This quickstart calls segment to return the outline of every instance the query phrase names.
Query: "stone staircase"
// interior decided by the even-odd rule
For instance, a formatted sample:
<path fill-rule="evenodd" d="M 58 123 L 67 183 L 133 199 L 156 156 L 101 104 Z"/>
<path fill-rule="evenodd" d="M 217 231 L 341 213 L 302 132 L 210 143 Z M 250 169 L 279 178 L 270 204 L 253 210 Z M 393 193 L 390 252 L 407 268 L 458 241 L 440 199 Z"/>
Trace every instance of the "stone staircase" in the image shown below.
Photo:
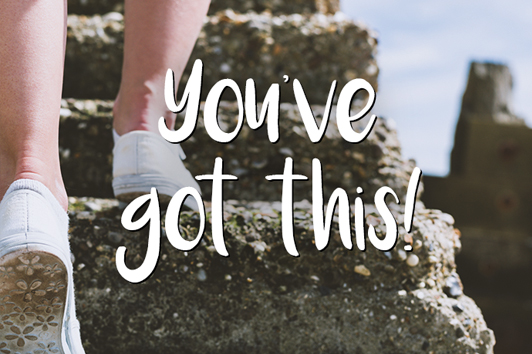
<path fill-rule="evenodd" d="M 332 80 L 338 80 L 339 88 L 350 80 L 358 77 L 366 79 L 377 89 L 377 80 L 378 71 L 375 59 L 377 40 L 370 30 L 347 19 L 343 15 L 317 14 L 300 15 L 296 14 L 275 16 L 268 12 L 239 14 L 230 9 L 208 16 L 190 59 L 201 58 L 204 64 L 203 86 L 209 88 L 222 79 L 230 77 L 243 87 L 248 77 L 256 81 L 258 97 L 263 97 L 272 83 L 281 83 L 284 74 L 300 80 L 306 91 L 309 102 L 316 104 L 325 104 Z M 69 44 L 66 51 L 64 91 L 64 97 L 114 99 L 118 90 L 123 54 L 123 16 L 117 12 L 105 15 L 81 16 L 69 15 L 67 36 Z M 281 102 L 294 102 L 291 87 L 281 88 Z M 181 91 L 188 78 L 194 60 L 190 60 L 181 81 Z"/>
<path fill-rule="evenodd" d="M 231 144 L 215 144 L 205 132 L 201 115 L 194 135 L 182 145 L 188 156 L 185 163 L 194 175 L 211 173 L 215 157 L 223 157 L 225 172 L 239 176 L 239 181 L 224 183 L 224 236 L 230 257 L 224 258 L 215 252 L 209 223 L 202 242 L 193 252 L 177 251 L 163 238 L 158 267 L 152 276 L 141 284 L 130 284 L 117 273 L 115 262 L 116 247 L 124 245 L 128 248 L 127 265 L 134 268 L 141 264 L 147 248 L 147 231 L 127 232 L 120 224 L 121 211 L 111 193 L 111 101 L 118 88 L 122 52 L 123 24 L 120 12 L 121 4 L 111 0 L 71 0 L 69 21 L 65 80 L 60 129 L 61 160 L 71 204 L 71 242 L 75 259 L 77 304 L 84 343 L 87 353 L 171 352 L 206 353 L 493 353 L 494 337 L 474 302 L 464 294 L 453 257 L 460 248 L 459 232 L 453 228 L 453 217 L 417 204 L 412 233 L 407 234 L 402 225 L 404 206 L 390 205 L 399 224 L 399 240 L 393 251 L 383 253 L 368 243 L 367 251 L 347 250 L 341 243 L 335 217 L 330 245 L 319 253 L 314 244 L 310 182 L 295 182 L 294 235 L 301 256 L 295 259 L 286 252 L 281 233 L 281 182 L 266 182 L 265 175 L 282 173 L 285 156 L 294 158 L 294 172 L 311 177 L 311 160 L 315 157 L 322 161 L 325 199 L 338 187 L 343 187 L 354 201 L 357 186 L 363 187 L 367 224 L 373 225 L 382 237 L 386 227 L 372 203 L 377 188 L 391 186 L 403 204 L 413 163 L 402 159 L 394 126 L 380 118 L 366 141 L 355 145 L 344 142 L 336 128 L 334 112 L 322 143 L 310 143 L 297 109 L 290 84 L 282 84 L 283 74 L 300 80 L 319 119 L 332 81 L 338 79 L 339 89 L 352 78 L 363 77 L 376 88 L 378 70 L 374 58 L 377 40 L 370 30 L 337 14 L 337 0 L 304 0 L 285 2 L 274 0 L 234 1 L 214 0 L 189 65 L 199 57 L 205 64 L 204 87 L 208 89 L 217 81 L 230 76 L 242 87 L 247 78 L 255 78 L 259 100 L 272 82 L 281 84 L 280 141 L 273 146 L 262 128 L 256 131 L 245 128 Z M 200 219 L 196 213 L 182 212 L 181 230 L 192 237 L 197 234 Z M 237 107 L 233 102 L 222 102 L 219 111 L 221 124 L 231 127 Z M 210 185 L 202 183 L 204 198 L 210 198 Z M 407 242 L 415 246 L 411 254 L 402 250 Z"/>

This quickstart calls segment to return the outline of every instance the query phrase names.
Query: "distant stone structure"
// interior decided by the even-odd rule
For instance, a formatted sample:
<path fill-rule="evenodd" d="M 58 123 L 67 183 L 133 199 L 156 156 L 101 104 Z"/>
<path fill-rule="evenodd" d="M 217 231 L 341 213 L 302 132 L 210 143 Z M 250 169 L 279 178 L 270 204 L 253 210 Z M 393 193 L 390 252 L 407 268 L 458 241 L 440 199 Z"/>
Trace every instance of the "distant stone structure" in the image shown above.
<path fill-rule="evenodd" d="M 492 234 L 498 240 L 496 235 L 511 234 L 513 239 L 517 237 L 524 243 L 531 234 L 532 222 L 530 215 L 532 200 L 532 189 L 530 181 L 532 174 L 532 130 L 525 125 L 524 121 L 513 113 L 511 101 L 512 79 L 507 66 L 498 64 L 472 62 L 466 90 L 463 97 L 462 107 L 456 129 L 454 146 L 451 155 L 451 168 L 449 176 L 444 178 L 425 177 L 425 190 L 423 199 L 427 206 L 435 207 L 452 214 L 463 233 L 468 236 L 478 234 L 484 245 Z M 532 258 L 528 247 L 509 248 L 504 251 L 496 247 L 493 254 L 478 254 L 478 257 L 487 257 L 492 264 L 495 259 L 500 259 L 500 266 L 507 267 L 532 265 Z M 476 252 L 482 252 L 483 245 L 475 245 Z"/>
<path fill-rule="evenodd" d="M 466 288 L 480 305 L 489 323 L 496 331 L 501 352 L 526 353 L 522 349 L 531 346 L 528 334 L 532 328 L 532 307 L 529 303 L 532 296 L 531 274 L 532 270 L 532 131 L 512 110 L 512 77 L 508 67 L 500 64 L 472 62 L 455 135 L 454 146 L 451 155 L 451 168 L 448 177 L 424 177 L 425 191 L 422 199 L 428 207 L 440 209 L 453 215 L 462 234 L 463 252 L 456 258 Z"/>

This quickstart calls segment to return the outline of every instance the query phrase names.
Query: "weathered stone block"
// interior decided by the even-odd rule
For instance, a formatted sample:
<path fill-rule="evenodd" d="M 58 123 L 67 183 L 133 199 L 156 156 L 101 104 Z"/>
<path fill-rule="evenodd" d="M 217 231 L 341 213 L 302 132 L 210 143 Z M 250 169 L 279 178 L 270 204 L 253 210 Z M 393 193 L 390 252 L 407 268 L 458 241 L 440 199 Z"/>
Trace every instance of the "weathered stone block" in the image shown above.
<path fill-rule="evenodd" d="M 283 173 L 285 159 L 288 155 L 294 159 L 294 173 L 303 174 L 312 179 L 311 167 L 313 158 L 320 159 L 323 169 L 324 192 L 328 195 L 337 187 L 345 188 L 353 200 L 359 194 L 355 191 L 360 185 L 364 190 L 363 199 L 371 203 L 377 189 L 385 185 L 391 187 L 403 202 L 414 163 L 404 161 L 401 156 L 400 147 L 395 131 L 380 117 L 366 140 L 358 144 L 347 143 L 341 136 L 336 127 L 336 106 L 333 107 L 325 138 L 318 144 L 311 143 L 296 106 L 292 104 L 281 104 L 279 123 L 280 127 L 280 141 L 273 145 L 268 139 L 265 125 L 255 132 L 245 124 L 238 137 L 229 144 L 216 143 L 207 133 L 203 125 L 202 106 L 195 133 L 182 145 L 188 157 L 184 163 L 194 175 L 212 173 L 215 157 L 223 156 L 225 172 L 239 176 L 239 181 L 225 183 L 225 199 L 264 200 L 281 200 L 282 182 L 268 182 L 264 176 Z M 108 101 L 85 101 L 69 99 L 63 101 L 63 115 L 60 127 L 60 147 L 62 168 L 69 195 L 111 197 L 112 142 L 111 127 L 112 102 Z M 234 129 L 238 108 L 235 102 L 221 102 L 219 109 L 220 126 L 227 131 Z M 294 200 L 311 199 L 311 181 L 298 181 L 294 183 Z M 204 197 L 209 199 L 211 194 L 211 183 L 200 182 Z M 324 106 L 313 106 L 316 117 L 322 118 Z M 353 125 L 357 131 L 362 131 L 367 122 L 360 121 Z M 180 127 L 183 116 L 177 120 Z"/>
<path fill-rule="evenodd" d="M 324 15 L 307 15 L 273 16 L 267 13 L 236 14 L 230 10 L 207 18 L 182 79 L 179 92 L 183 90 L 195 60 L 200 59 L 204 62 L 203 93 L 204 99 L 212 86 L 221 79 L 232 78 L 244 89 L 245 81 L 252 77 L 256 82 L 259 101 L 263 98 L 272 83 L 281 83 L 281 102 L 295 102 L 292 83 L 283 84 L 283 76 L 287 75 L 292 79 L 300 79 L 310 103 L 325 104 L 333 80 L 338 80 L 338 93 L 345 83 L 355 78 L 365 78 L 377 89 L 377 78 L 378 70 L 375 59 L 377 41 L 374 34 L 366 28 L 340 16 Z M 120 13 L 112 13 L 101 17 L 68 16 L 68 26 L 64 88 L 63 97 L 114 99 L 119 88 L 123 53 L 123 24 Z"/>
<path fill-rule="evenodd" d="M 523 119 L 516 116 L 513 110 L 512 94 L 513 80 L 509 69 L 506 65 L 490 63 L 471 62 L 467 86 L 463 96 L 461 109 L 455 133 L 454 144 L 451 154 L 451 175 L 478 175 L 479 173 L 504 172 L 504 169 L 494 169 L 491 163 L 494 159 L 495 154 L 482 151 L 480 146 L 484 146 L 488 142 L 502 151 L 496 153 L 507 160 L 513 160 L 520 152 L 520 147 L 516 146 L 511 136 L 517 136 L 530 133 Z M 506 146 L 500 146 L 491 143 L 491 139 L 485 136 L 480 141 L 474 141 L 474 135 L 487 134 L 500 139 L 500 129 L 515 132 L 509 135 L 504 142 Z M 479 171 L 471 168 L 477 161 L 489 159 L 489 169 Z"/>
<path fill-rule="evenodd" d="M 83 200 L 71 198 L 71 243 L 75 257 L 77 305 L 85 348 L 89 352 L 128 353 L 132 351 L 198 353 L 365 353 L 370 354 L 400 352 L 417 353 L 493 353 L 494 338 L 475 303 L 463 294 L 459 277 L 455 274 L 454 254 L 461 246 L 450 216 L 435 210 L 427 210 L 418 202 L 412 235 L 415 250 L 411 252 L 420 260 L 414 267 L 403 251 L 405 230 L 399 227 L 400 238 L 394 250 L 385 254 L 369 244 L 366 251 L 348 250 L 341 244 L 335 222 L 329 246 L 319 253 L 313 243 L 312 220 L 308 203 L 295 204 L 295 240 L 301 256 L 295 259 L 286 252 L 281 237 L 279 203 L 255 203 L 228 202 L 225 206 L 224 236 L 230 256 L 226 259 L 214 251 L 209 223 L 202 243 L 194 250 L 188 253 L 175 250 L 164 237 L 158 266 L 152 276 L 143 283 L 132 285 L 120 277 L 115 266 L 116 246 L 126 245 L 128 266 L 134 268 L 141 264 L 146 251 L 147 239 L 145 233 L 128 233 L 120 225 L 120 212 L 113 201 Z M 198 214 L 184 212 L 181 218 L 181 229 L 190 237 L 195 237 L 199 223 Z M 375 226 L 379 235 L 383 235 L 385 227 L 372 206 L 366 205 L 367 223 Z M 401 220 L 400 207 L 394 207 L 395 217 Z"/>
<path fill-rule="evenodd" d="M 222 10 L 231 9 L 236 12 L 244 13 L 250 11 L 259 12 L 268 11 L 274 14 L 313 13 L 318 12 L 326 14 L 333 14 L 340 10 L 340 0 L 294 0 L 290 1 L 276 0 L 212 0 L 208 13 L 213 14 Z M 113 11 L 123 12 L 124 8 L 124 0 L 68 0 L 69 13 L 85 15 L 104 14 Z"/>

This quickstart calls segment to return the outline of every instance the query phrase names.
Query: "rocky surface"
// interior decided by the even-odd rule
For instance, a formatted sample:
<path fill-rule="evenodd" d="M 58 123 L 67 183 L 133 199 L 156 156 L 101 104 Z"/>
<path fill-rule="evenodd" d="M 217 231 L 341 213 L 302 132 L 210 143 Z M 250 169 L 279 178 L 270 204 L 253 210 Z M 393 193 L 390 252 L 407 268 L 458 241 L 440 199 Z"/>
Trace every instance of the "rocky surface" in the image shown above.
<path fill-rule="evenodd" d="M 268 139 L 265 126 L 256 131 L 251 130 L 246 122 L 237 138 L 229 144 L 216 143 L 207 133 L 203 125 L 202 106 L 196 130 L 188 140 L 182 144 L 187 156 L 185 164 L 194 175 L 213 173 L 214 159 L 220 155 L 224 160 L 224 172 L 238 176 L 238 181 L 225 183 L 224 196 L 229 199 L 250 200 L 281 200 L 282 182 L 268 182 L 264 177 L 271 174 L 282 174 L 286 157 L 292 157 L 294 162 L 294 172 L 309 177 L 309 181 L 295 181 L 294 186 L 294 198 L 298 200 L 311 197 L 312 159 L 317 158 L 322 162 L 324 191 L 328 195 L 338 187 L 346 189 L 352 200 L 357 196 L 356 189 L 360 186 L 365 191 L 361 198 L 372 203 L 377 188 L 388 186 L 394 190 L 403 202 L 414 163 L 402 160 L 398 138 L 392 124 L 380 117 L 367 139 L 358 144 L 344 142 L 336 127 L 336 107 L 333 107 L 329 124 L 324 139 L 318 144 L 311 143 L 296 105 L 290 104 L 281 104 L 279 122 L 280 140 L 274 145 Z M 62 169 L 69 194 L 79 196 L 112 197 L 111 185 L 112 175 L 112 146 L 111 121 L 112 101 L 77 100 L 64 100 L 60 128 L 60 148 Z M 219 120 L 225 132 L 234 130 L 238 107 L 235 102 L 221 102 L 219 109 Z M 200 182 L 204 197 L 210 199 L 211 182 Z M 367 118 L 352 125 L 356 131 L 362 131 L 367 123 Z M 321 118 L 324 106 L 313 106 L 315 116 Z M 181 115 L 177 125 L 181 124 Z"/>
<path fill-rule="evenodd" d="M 259 12 L 268 11 L 275 14 L 310 13 L 318 12 L 328 14 L 333 14 L 340 10 L 340 0 L 294 0 L 290 1 L 276 0 L 211 0 L 211 4 L 208 12 L 212 14 L 221 10 L 232 9 L 233 11 L 242 13 L 250 11 Z M 68 0 L 68 8 L 70 13 L 87 15 L 91 14 L 103 14 L 115 11 L 123 12 L 124 8 L 124 0 Z"/>
<path fill-rule="evenodd" d="M 215 83 L 224 78 L 232 78 L 243 88 L 247 78 L 254 78 L 260 102 L 272 83 L 281 83 L 281 102 L 295 102 L 291 82 L 296 78 L 300 80 L 310 103 L 325 104 L 333 80 L 338 80 L 338 93 L 345 83 L 355 78 L 365 78 L 376 90 L 378 70 L 375 59 L 377 42 L 375 34 L 363 25 L 346 19 L 343 14 L 331 15 L 318 14 L 308 15 L 297 14 L 274 16 L 268 13 L 257 13 L 237 14 L 229 9 L 206 18 L 203 28 L 181 81 L 180 91 L 182 91 L 195 60 L 200 59 L 204 62 L 203 99 Z M 123 43 L 123 26 L 122 15 L 116 12 L 101 16 L 68 16 L 68 25 L 63 97 L 114 99 L 118 90 L 121 72 Z M 288 75 L 292 80 L 289 84 L 282 84 L 284 75 Z"/>
<path fill-rule="evenodd" d="M 224 237 L 230 256 L 226 259 L 215 252 L 208 222 L 202 243 L 189 253 L 175 250 L 163 236 L 159 265 L 154 274 L 143 283 L 133 285 L 121 278 L 115 267 L 116 246 L 126 245 L 128 266 L 134 268 L 141 264 L 147 245 L 146 233 L 127 233 L 120 224 L 120 213 L 115 201 L 71 198 L 71 242 L 75 260 L 78 315 L 81 321 L 84 344 L 87 352 L 106 352 L 123 353 L 142 350 L 149 352 L 179 351 L 183 353 L 215 352 L 220 353 L 442 353 L 493 353 L 494 334 L 487 328 L 480 311 L 471 299 L 463 295 L 461 283 L 455 268 L 454 255 L 460 248 L 459 234 L 452 226 L 453 218 L 439 211 L 426 209 L 418 202 L 412 233 L 407 236 L 402 226 L 402 207 L 392 206 L 399 225 L 399 242 L 391 252 L 383 253 L 368 243 L 367 251 L 347 250 L 340 242 L 337 225 L 333 226 L 331 241 L 325 251 L 319 253 L 313 243 L 313 227 L 308 202 L 295 203 L 295 240 L 301 256 L 296 259 L 287 253 L 281 239 L 279 203 L 228 201 L 225 205 Z M 195 239 L 199 222 L 198 214 L 184 211 L 181 216 L 181 232 Z M 366 205 L 366 223 L 376 226 L 378 236 L 385 233 L 384 225 L 372 205 Z M 402 252 L 406 240 L 415 246 L 411 253 Z"/>

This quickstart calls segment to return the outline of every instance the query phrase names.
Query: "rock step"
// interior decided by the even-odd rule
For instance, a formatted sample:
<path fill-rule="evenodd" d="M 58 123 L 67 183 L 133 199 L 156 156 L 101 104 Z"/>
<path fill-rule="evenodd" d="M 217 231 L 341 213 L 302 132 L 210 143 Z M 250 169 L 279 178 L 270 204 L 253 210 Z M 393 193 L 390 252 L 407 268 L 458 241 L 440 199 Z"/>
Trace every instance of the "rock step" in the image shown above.
<path fill-rule="evenodd" d="M 333 80 L 338 80 L 338 93 L 346 82 L 355 78 L 363 78 L 369 81 L 377 91 L 378 70 L 375 58 L 377 41 L 374 34 L 362 25 L 348 20 L 340 13 L 334 16 L 321 14 L 305 15 L 274 16 L 267 13 L 236 14 L 231 11 L 225 11 L 207 18 L 181 81 L 180 93 L 184 88 L 195 59 L 200 59 L 204 62 L 203 99 L 214 84 L 222 79 L 232 78 L 243 88 L 246 80 L 251 77 L 256 81 L 258 98 L 263 98 L 272 83 L 282 83 L 281 102 L 295 102 L 292 86 L 293 79 L 300 79 L 310 103 L 325 104 Z M 102 16 L 69 16 L 63 97 L 114 99 L 119 87 L 123 54 L 123 27 L 122 14 L 112 13 Z M 284 75 L 288 75 L 292 80 L 289 84 L 282 84 Z"/>
<path fill-rule="evenodd" d="M 415 249 L 412 253 L 420 260 L 414 267 L 401 250 L 404 245 L 404 230 L 400 226 L 397 246 L 388 254 L 377 250 L 369 242 L 365 252 L 346 249 L 341 243 L 334 223 L 329 247 L 319 253 L 313 243 L 312 220 L 309 203 L 295 203 L 295 240 L 301 256 L 296 258 L 287 254 L 281 237 L 279 203 L 249 203 L 230 201 L 225 204 L 224 238 L 230 257 L 222 257 L 214 250 L 209 222 L 202 243 L 189 253 L 175 250 L 163 236 L 158 266 L 151 277 L 139 284 L 129 284 L 116 271 L 115 256 L 118 245 L 127 247 L 127 267 L 139 267 L 146 253 L 147 239 L 145 232 L 129 233 L 122 228 L 116 201 L 71 198 L 71 244 L 75 259 L 77 306 L 85 349 L 89 352 L 128 353 L 141 350 L 147 352 L 218 353 L 385 353 L 406 351 L 410 353 L 493 353 L 494 338 L 475 303 L 463 294 L 459 277 L 455 272 L 454 254 L 460 247 L 458 233 L 453 229 L 451 217 L 436 210 L 425 209 L 421 203 L 417 206 L 412 235 Z M 199 219 L 197 213 L 183 212 L 180 220 L 182 228 L 192 238 L 196 238 Z M 385 233 L 385 227 L 372 206 L 366 205 L 366 221 L 376 227 L 378 235 Z M 393 213 L 398 220 L 402 206 Z"/>
<path fill-rule="evenodd" d="M 333 14 L 340 10 L 340 0 L 294 0 L 290 1 L 276 0 L 212 0 L 209 10 L 210 15 L 222 10 L 230 9 L 242 13 L 250 11 L 259 12 L 268 11 L 275 14 L 310 13 L 316 13 Z M 102 14 L 114 11 L 124 12 L 124 0 L 68 0 L 68 5 L 69 13 L 85 15 Z"/>
<path fill-rule="evenodd" d="M 211 139 L 204 127 L 201 107 L 196 130 L 190 138 L 182 144 L 187 156 L 185 164 L 193 175 L 212 173 L 215 158 L 221 156 L 224 160 L 224 172 L 240 177 L 238 181 L 224 183 L 224 195 L 226 199 L 257 200 L 281 200 L 282 182 L 268 182 L 264 177 L 271 174 L 282 174 L 286 156 L 294 159 L 294 173 L 306 175 L 311 179 L 312 158 L 317 158 L 322 162 L 324 191 L 327 197 L 339 186 L 345 189 L 353 200 L 357 196 L 356 189 L 360 186 L 365 190 L 361 197 L 368 202 L 373 201 L 376 190 L 385 185 L 391 187 L 403 202 L 414 163 L 403 161 L 396 132 L 380 117 L 367 139 L 357 145 L 345 142 L 336 128 L 336 105 L 332 110 L 326 134 L 319 144 L 311 143 L 296 105 L 285 103 L 280 105 L 279 123 L 280 142 L 273 144 L 269 141 L 265 125 L 256 131 L 251 130 L 245 122 L 237 138 L 229 144 L 218 143 Z M 60 150 L 62 169 L 69 195 L 79 196 L 112 197 L 111 183 L 112 177 L 112 101 L 66 99 L 62 103 L 62 116 L 60 126 Z M 234 130 L 239 105 L 234 102 L 221 101 L 219 108 L 220 127 L 228 132 Z M 311 181 L 298 181 L 294 183 L 294 200 L 311 199 Z M 204 197 L 211 198 L 211 182 L 200 182 Z M 352 125 L 356 131 L 362 131 L 368 123 L 367 118 Z M 315 117 L 322 118 L 324 106 L 313 106 Z M 177 126 L 181 126 L 183 116 L 179 115 Z"/>

